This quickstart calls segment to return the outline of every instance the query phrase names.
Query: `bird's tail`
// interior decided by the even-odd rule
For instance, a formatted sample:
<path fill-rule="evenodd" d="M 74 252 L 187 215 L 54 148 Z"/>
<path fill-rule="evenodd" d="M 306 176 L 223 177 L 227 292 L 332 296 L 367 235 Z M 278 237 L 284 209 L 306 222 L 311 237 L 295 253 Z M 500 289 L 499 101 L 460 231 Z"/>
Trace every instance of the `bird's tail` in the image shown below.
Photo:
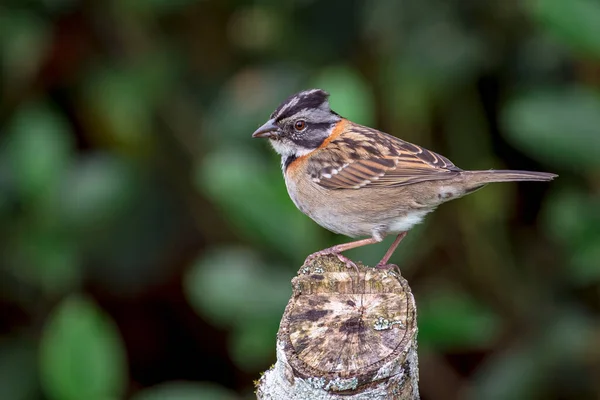
<path fill-rule="evenodd" d="M 471 187 L 483 185 L 488 183 L 497 182 L 524 181 L 549 181 L 557 177 L 558 175 L 550 173 L 529 171 L 511 170 L 486 170 L 482 171 L 465 171 L 464 176 Z"/>
<path fill-rule="evenodd" d="M 503 169 L 495 170 L 491 169 L 486 171 L 468 171 L 467 173 L 471 175 L 471 179 L 477 180 L 481 183 L 501 182 L 524 181 L 538 181 L 543 182 L 550 181 L 558 176 L 558 175 L 547 172 L 523 171 L 517 171 L 509 169 Z"/>
<path fill-rule="evenodd" d="M 473 186 L 484 185 L 487 183 L 498 182 L 529 181 L 534 181 L 543 182 L 550 181 L 558 176 L 558 175 L 547 172 L 524 171 L 508 170 L 510 169 L 502 170 L 495 170 L 482 171 L 465 171 L 464 176 Z"/>

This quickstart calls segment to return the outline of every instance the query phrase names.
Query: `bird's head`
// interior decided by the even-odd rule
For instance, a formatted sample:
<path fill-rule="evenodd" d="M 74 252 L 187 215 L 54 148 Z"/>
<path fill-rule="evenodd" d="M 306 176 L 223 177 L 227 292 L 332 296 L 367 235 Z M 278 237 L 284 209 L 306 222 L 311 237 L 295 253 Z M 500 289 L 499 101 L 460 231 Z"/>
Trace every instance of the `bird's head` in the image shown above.
<path fill-rule="evenodd" d="M 256 138 L 268 138 L 276 152 L 280 154 L 282 158 L 297 157 L 307 154 L 319 147 L 332 132 L 335 126 L 342 118 L 331 109 L 328 100 L 329 94 L 321 89 L 312 89 L 300 92 L 291 96 L 281 103 L 271 115 L 269 120 L 251 135 Z"/>

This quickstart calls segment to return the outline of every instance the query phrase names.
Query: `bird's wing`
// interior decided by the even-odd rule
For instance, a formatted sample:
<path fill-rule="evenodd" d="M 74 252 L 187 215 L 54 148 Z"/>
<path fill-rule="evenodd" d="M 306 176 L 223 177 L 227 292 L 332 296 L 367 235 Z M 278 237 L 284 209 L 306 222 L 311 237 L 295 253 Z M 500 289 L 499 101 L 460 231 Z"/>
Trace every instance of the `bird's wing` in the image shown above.
<path fill-rule="evenodd" d="M 333 140 L 313 157 L 312 168 L 308 171 L 312 179 L 318 184 L 328 189 L 357 189 L 370 186 L 375 187 L 395 187 L 427 181 L 443 180 L 452 178 L 458 175 L 462 170 L 454 165 L 450 160 L 436 153 L 376 130 L 352 123 L 343 134 Z"/>

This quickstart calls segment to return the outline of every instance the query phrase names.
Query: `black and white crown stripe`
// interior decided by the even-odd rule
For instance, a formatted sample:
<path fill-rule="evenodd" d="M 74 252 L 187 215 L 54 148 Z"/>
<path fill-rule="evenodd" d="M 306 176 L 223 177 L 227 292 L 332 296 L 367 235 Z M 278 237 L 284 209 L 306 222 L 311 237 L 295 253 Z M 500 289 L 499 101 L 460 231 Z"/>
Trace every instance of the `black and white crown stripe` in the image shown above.
<path fill-rule="evenodd" d="M 311 89 L 294 94 L 281 103 L 277 109 L 271 114 L 270 118 L 277 121 L 290 117 L 304 110 L 319 108 L 326 110 L 330 109 L 328 100 L 329 94 L 321 89 Z"/>

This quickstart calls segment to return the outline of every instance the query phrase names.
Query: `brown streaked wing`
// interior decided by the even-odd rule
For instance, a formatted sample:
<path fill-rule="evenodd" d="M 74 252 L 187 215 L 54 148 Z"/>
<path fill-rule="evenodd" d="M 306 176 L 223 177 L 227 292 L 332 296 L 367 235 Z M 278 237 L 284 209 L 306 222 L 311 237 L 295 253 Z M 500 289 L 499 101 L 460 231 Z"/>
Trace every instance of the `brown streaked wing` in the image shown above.
<path fill-rule="evenodd" d="M 407 161 L 412 160 L 415 162 L 419 162 L 424 163 L 432 167 L 457 171 L 462 171 L 453 164 L 450 160 L 443 156 L 434 152 L 413 144 L 394 137 L 393 137 L 392 143 Z"/>
<path fill-rule="evenodd" d="M 348 133 L 331 142 L 328 154 L 334 158 L 329 160 L 329 166 L 319 169 L 313 176 L 313 180 L 323 187 L 330 189 L 355 189 L 372 186 L 385 187 L 396 187 L 420 182 L 449 179 L 458 175 L 462 170 L 457 167 L 445 157 L 416 145 L 404 141 L 392 136 L 367 127 L 354 124 Z M 360 158 L 348 157 L 352 155 L 360 154 Z M 375 148 L 377 151 L 364 151 L 369 148 Z M 349 142 L 353 144 L 352 148 L 348 147 Z M 337 166 L 332 169 L 331 165 Z"/>
<path fill-rule="evenodd" d="M 318 173 L 315 181 L 322 186 L 331 189 L 346 189 L 362 187 L 385 175 L 385 173 L 396 166 L 394 160 L 385 158 L 370 158 L 372 159 L 352 160 L 348 160 L 349 162 L 342 164 L 339 168 L 331 170 L 330 167 L 326 173 Z"/>

